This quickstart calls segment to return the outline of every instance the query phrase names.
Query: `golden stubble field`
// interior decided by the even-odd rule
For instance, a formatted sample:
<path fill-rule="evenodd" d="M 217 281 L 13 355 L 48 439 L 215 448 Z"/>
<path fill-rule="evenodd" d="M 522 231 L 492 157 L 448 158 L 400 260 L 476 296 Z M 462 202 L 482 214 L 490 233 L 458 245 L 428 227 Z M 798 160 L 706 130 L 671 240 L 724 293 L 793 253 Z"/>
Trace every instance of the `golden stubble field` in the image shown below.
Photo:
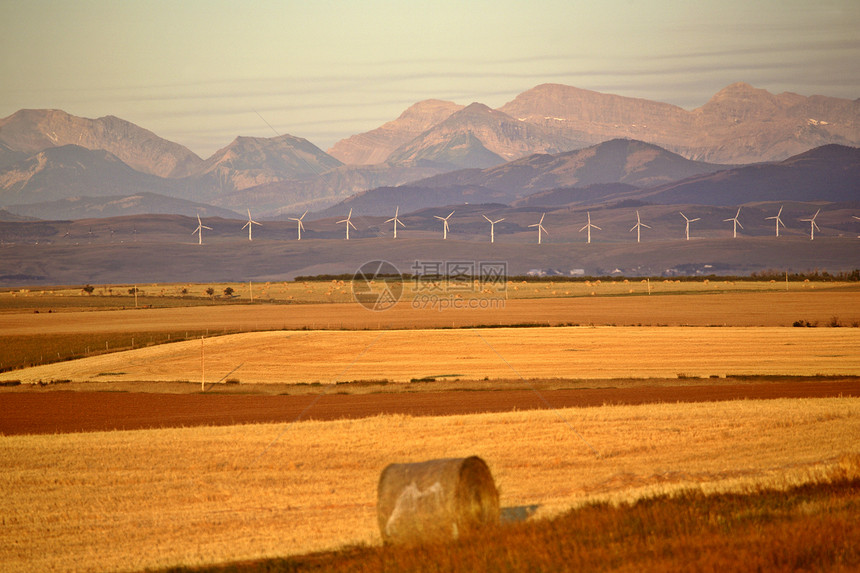
<path fill-rule="evenodd" d="M 785 486 L 810 479 L 838 463 L 841 456 L 858 452 L 857 437 L 860 433 L 860 399 L 832 398 L 627 406 L 421 418 L 390 416 L 345 421 L 34 436 L 2 437 L 0 485 L 0 562 L 4 571 L 66 570 L 71 571 L 138 570 L 182 564 L 188 565 L 292 554 L 358 543 L 380 543 L 375 516 L 375 491 L 381 469 L 390 462 L 477 455 L 486 459 L 500 489 L 503 508 L 537 506 L 536 518 L 547 517 L 592 499 L 631 500 L 643 495 L 693 487 L 709 491 L 736 490 L 758 484 Z"/>
<path fill-rule="evenodd" d="M 723 377 L 735 375 L 843 375 L 860 373 L 860 328 L 622 327 L 543 327 L 475 329 L 344 331 L 281 331 L 244 333 L 181 342 L 45 365 L 0 374 L 0 380 L 19 380 L 24 384 L 64 380 L 75 382 L 196 381 L 202 382 L 330 384 L 355 381 L 411 382 L 426 379 L 470 380 L 563 378 L 568 379 Z"/>
<path fill-rule="evenodd" d="M 543 325 L 678 326 L 791 326 L 797 319 L 824 326 L 836 318 L 844 326 L 860 325 L 860 285 L 853 283 L 794 283 L 788 292 L 768 283 L 706 284 L 702 283 L 671 283 L 654 285 L 649 297 L 638 282 L 632 295 L 625 292 L 623 283 L 595 285 L 576 283 L 559 285 L 535 283 L 513 286 L 503 293 L 451 293 L 427 300 L 428 294 L 406 290 L 397 305 L 385 311 L 371 311 L 353 301 L 351 291 L 343 299 L 323 301 L 315 289 L 324 290 L 327 286 L 311 284 L 304 293 L 297 292 L 292 302 L 278 299 L 270 303 L 240 304 L 164 297 L 162 307 L 134 309 L 131 297 L 79 296 L 59 297 L 54 294 L 0 292 L 0 336 L 165 331 L 243 331 L 273 329 L 363 329 L 440 328 L 485 325 L 539 324 Z"/>

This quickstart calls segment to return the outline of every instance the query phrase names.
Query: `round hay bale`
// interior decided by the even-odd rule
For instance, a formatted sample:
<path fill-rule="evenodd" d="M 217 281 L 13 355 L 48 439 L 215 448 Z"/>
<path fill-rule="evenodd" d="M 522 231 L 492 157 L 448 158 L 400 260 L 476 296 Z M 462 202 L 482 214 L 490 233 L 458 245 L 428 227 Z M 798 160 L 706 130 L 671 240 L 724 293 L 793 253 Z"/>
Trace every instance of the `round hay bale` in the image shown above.
<path fill-rule="evenodd" d="M 377 514 L 380 529 L 384 543 L 415 543 L 454 539 L 489 525 L 498 524 L 500 519 L 500 509 L 498 492 L 487 464 L 479 457 L 474 456 L 466 458 L 439 459 L 417 463 L 391 464 L 384 469 L 379 479 Z"/>

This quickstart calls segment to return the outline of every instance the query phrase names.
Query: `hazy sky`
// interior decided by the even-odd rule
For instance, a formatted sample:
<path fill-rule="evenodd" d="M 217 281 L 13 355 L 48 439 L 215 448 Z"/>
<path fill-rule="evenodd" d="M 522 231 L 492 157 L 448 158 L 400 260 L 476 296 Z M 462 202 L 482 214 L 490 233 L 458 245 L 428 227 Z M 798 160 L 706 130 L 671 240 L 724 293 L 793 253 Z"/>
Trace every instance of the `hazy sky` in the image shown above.
<path fill-rule="evenodd" d="M 22 108 L 58 108 L 87 118 L 114 114 L 188 147 L 205 158 L 240 135 L 272 137 L 275 131 L 306 138 L 324 150 L 343 137 L 376 128 L 419 100 L 437 98 L 467 104 L 477 100 L 495 108 L 535 85 L 549 82 L 673 103 L 689 109 L 703 105 L 717 90 L 740 80 L 775 93 L 790 92 L 860 98 L 860 0 L 648 0 L 448 0 L 418 1 L 360 0 L 244 1 L 0 0 L 0 119 Z"/>

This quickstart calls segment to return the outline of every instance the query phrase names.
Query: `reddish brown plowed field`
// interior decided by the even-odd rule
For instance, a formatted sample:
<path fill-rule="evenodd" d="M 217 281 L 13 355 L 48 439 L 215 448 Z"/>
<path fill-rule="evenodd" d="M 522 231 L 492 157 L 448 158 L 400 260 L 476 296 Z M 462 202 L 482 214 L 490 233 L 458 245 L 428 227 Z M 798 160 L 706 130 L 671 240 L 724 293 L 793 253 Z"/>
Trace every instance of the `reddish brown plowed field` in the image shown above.
<path fill-rule="evenodd" d="M 754 399 L 860 396 L 860 385 L 854 380 L 826 380 L 741 384 L 684 386 L 642 386 L 621 388 L 549 390 L 459 391 L 349 395 L 337 394 L 293 396 L 272 396 L 79 392 L 8 392 L 0 394 L 0 435 L 80 432 L 208 425 L 220 425 L 368 417 L 380 414 L 404 414 L 416 416 L 445 415 L 552 408 L 598 406 L 605 404 L 638 404 L 658 402 L 691 402 Z"/>

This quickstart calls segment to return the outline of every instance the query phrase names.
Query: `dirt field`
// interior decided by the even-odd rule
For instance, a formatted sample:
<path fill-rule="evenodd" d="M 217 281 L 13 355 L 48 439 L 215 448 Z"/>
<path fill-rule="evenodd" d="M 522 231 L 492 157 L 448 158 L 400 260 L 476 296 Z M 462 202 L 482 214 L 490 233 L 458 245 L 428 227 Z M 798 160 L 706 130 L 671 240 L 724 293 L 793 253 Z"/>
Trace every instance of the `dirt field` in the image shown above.
<path fill-rule="evenodd" d="M 0 435 L 43 434 L 177 427 L 367 418 L 385 414 L 399 414 L 413 416 L 435 416 L 573 407 L 591 407 L 613 404 L 633 405 L 663 402 L 704 402 L 746 399 L 860 397 L 860 381 L 856 378 L 834 380 L 792 381 L 659 386 L 644 384 L 628 387 L 583 388 L 555 390 L 514 390 L 375 393 L 371 394 L 310 394 L 298 396 L 267 396 L 49 391 L 41 392 L 37 390 L 0 392 Z"/>

